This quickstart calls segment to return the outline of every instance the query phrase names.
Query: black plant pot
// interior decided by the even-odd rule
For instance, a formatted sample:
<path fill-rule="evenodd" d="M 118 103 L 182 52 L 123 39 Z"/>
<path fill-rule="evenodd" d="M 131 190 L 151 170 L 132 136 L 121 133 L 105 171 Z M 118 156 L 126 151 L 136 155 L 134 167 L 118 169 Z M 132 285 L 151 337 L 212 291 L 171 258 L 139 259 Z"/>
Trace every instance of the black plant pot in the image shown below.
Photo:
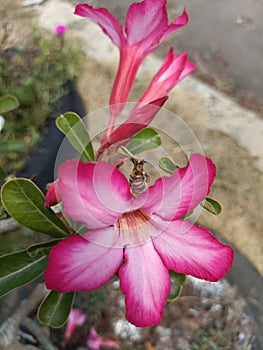
<path fill-rule="evenodd" d="M 54 115 L 52 115 L 48 120 L 47 124 L 43 130 L 41 139 L 32 152 L 28 161 L 23 169 L 17 173 L 17 177 L 22 177 L 29 178 L 34 177 L 34 181 L 40 189 L 44 192 L 46 191 L 46 184 L 54 181 L 54 170 L 57 153 L 60 146 L 64 138 L 64 134 L 56 127 Z M 74 82 L 70 81 L 65 84 L 65 90 L 68 92 L 59 100 L 58 107 L 58 111 L 55 116 L 58 116 L 66 112 L 75 112 L 83 118 L 86 114 L 84 106 L 75 86 Z"/>

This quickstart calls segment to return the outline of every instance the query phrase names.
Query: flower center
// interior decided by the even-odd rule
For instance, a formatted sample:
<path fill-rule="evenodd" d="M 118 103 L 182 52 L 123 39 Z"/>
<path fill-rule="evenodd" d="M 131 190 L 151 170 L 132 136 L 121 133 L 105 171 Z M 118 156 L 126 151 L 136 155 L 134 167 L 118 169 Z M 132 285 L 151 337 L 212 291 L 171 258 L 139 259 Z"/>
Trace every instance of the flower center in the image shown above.
<path fill-rule="evenodd" d="M 117 228 L 121 237 L 122 237 L 124 246 L 131 246 L 143 244 L 151 239 L 151 235 L 153 234 L 154 227 L 150 219 L 142 210 L 136 210 L 131 212 L 125 213 L 122 216 L 117 222 Z"/>

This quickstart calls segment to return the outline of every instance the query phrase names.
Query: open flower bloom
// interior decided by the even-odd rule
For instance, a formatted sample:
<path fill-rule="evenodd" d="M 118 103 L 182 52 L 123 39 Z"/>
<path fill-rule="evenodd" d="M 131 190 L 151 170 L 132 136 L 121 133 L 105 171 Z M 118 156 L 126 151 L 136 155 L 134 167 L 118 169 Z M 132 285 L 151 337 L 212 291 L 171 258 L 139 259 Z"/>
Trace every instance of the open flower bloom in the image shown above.
<path fill-rule="evenodd" d="M 81 326 L 82 325 L 86 322 L 87 318 L 87 317 L 80 309 L 76 308 L 72 308 L 70 312 L 69 317 L 67 323 L 65 334 L 64 338 L 62 342 L 62 347 L 63 345 L 64 347 L 67 342 L 72 336 L 77 326 Z"/>
<path fill-rule="evenodd" d="M 101 347 L 107 347 L 116 349 L 120 349 L 119 345 L 115 342 L 114 341 L 109 339 L 105 340 L 98 334 L 94 328 L 95 327 L 91 327 L 90 329 L 90 333 L 87 340 L 87 344 L 86 344 L 90 350 L 100 350 Z"/>
<path fill-rule="evenodd" d="M 136 326 L 151 326 L 160 323 L 165 304 L 170 291 L 170 279 L 168 269 L 210 281 L 216 281 L 222 278 L 232 265 L 233 255 L 232 248 L 221 243 L 207 230 L 181 218 L 199 204 L 207 195 L 215 176 L 216 169 L 211 160 L 199 154 L 195 154 L 190 157 L 188 165 L 175 171 L 174 175 L 160 178 L 136 199 L 131 195 L 129 183 L 124 175 L 110 163 L 102 162 L 84 164 L 76 160 L 70 160 L 61 165 L 58 175 L 59 179 L 59 189 L 64 206 L 65 213 L 74 220 L 84 223 L 90 230 L 83 236 L 77 235 L 68 237 L 56 245 L 51 251 L 45 277 L 47 288 L 61 292 L 92 290 L 100 287 L 109 281 L 117 271 L 119 275 L 121 291 L 126 295 L 126 318 Z"/>
<path fill-rule="evenodd" d="M 113 127 L 116 116 L 120 114 L 125 102 L 126 102 L 132 86 L 136 74 L 141 63 L 149 53 L 153 50 L 170 35 L 178 29 L 188 23 L 188 17 L 185 9 L 181 16 L 168 25 L 168 17 L 166 7 L 166 0 L 145 0 L 141 2 L 134 3 L 129 7 L 126 18 L 125 31 L 119 22 L 109 13 L 107 9 L 103 8 L 96 9 L 86 4 L 76 5 L 75 14 L 92 19 L 97 22 L 104 32 L 120 50 L 120 60 L 118 70 L 113 87 L 110 99 L 111 112 L 110 129 Z"/>

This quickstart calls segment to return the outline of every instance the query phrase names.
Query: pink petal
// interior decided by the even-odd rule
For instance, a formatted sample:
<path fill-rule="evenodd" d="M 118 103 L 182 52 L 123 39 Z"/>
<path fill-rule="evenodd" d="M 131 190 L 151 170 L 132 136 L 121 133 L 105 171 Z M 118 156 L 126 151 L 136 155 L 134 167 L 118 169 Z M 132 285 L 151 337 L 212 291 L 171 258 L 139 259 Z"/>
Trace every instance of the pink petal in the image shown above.
<path fill-rule="evenodd" d="M 118 69 L 112 89 L 110 98 L 111 118 L 110 125 L 114 125 L 116 117 L 120 114 L 124 107 L 127 100 L 133 83 L 137 72 L 140 65 L 145 56 L 141 54 L 137 47 L 131 46 L 123 46 L 120 52 L 120 61 Z"/>
<path fill-rule="evenodd" d="M 130 7 L 127 14 L 125 31 L 126 31 L 129 46 L 135 45 L 140 43 L 142 47 L 144 52 L 150 52 L 158 43 L 161 35 L 168 25 L 168 20 L 166 8 L 166 1 L 161 0 L 150 1 L 146 0 L 139 3 L 133 3 Z"/>
<path fill-rule="evenodd" d="M 92 327 L 91 326 L 90 331 L 87 341 L 87 347 L 91 350 L 99 350 L 101 346 L 101 344 L 103 340 L 101 336 L 97 333 L 94 327 Z"/>
<path fill-rule="evenodd" d="M 153 243 L 156 250 L 160 255 L 166 267 L 177 272 L 214 282 L 222 278 L 228 271 L 231 268 L 233 260 L 233 251 L 231 247 L 224 245 L 207 230 L 195 225 L 188 221 L 177 220 L 172 222 L 165 230 L 164 232 L 157 237 L 153 239 Z"/>
<path fill-rule="evenodd" d="M 188 19 L 186 11 L 168 26 L 168 17 L 166 9 L 166 0 L 156 0 L 154 1 L 146 0 L 138 3 L 133 3 L 130 7 L 127 14 L 125 31 L 127 36 L 127 40 L 122 46 L 120 52 L 120 62 L 110 99 L 111 115 L 107 137 L 112 130 L 116 118 L 122 111 L 127 100 L 138 69 L 141 63 L 149 53 L 155 49 L 161 42 L 176 30 L 186 24 Z M 151 100 L 157 99 L 161 94 L 157 97 Z M 150 97 L 147 102 L 151 101 Z"/>
<path fill-rule="evenodd" d="M 53 206 L 57 204 L 62 200 L 60 191 L 59 186 L 59 181 L 57 180 L 50 185 L 48 190 L 46 194 L 44 206 L 47 207 Z"/>
<path fill-rule="evenodd" d="M 89 233 L 85 234 L 85 238 L 81 236 L 71 236 L 60 242 L 53 248 L 51 249 L 48 266 L 45 272 L 45 280 L 47 288 L 53 290 L 57 290 L 63 293 L 73 291 L 84 291 L 97 289 L 109 281 L 118 269 L 122 262 L 123 256 L 123 248 L 114 248 L 118 245 L 118 240 L 112 227 L 99 230 L 96 230 L 96 235 L 105 237 L 106 246 L 96 244 L 88 241 Z M 111 246 L 108 245 L 111 239 Z"/>
<path fill-rule="evenodd" d="M 144 1 L 137 3 L 133 3 L 129 8 L 126 19 L 126 24 L 127 44 L 123 46 L 120 52 L 120 62 L 110 98 L 111 113 L 111 117 L 109 125 L 111 131 L 116 118 L 121 112 L 127 100 L 138 69 L 140 65 L 147 55 L 158 45 L 160 37 L 168 24 L 167 13 L 165 7 L 166 1 L 159 0 L 157 1 Z"/>
<path fill-rule="evenodd" d="M 180 55 L 175 55 L 172 48 L 170 50 L 163 63 L 160 69 L 153 79 L 148 87 L 142 96 L 139 101 L 140 102 L 146 103 L 150 101 L 161 97 L 167 95 L 172 88 L 181 80 L 193 71 L 195 67 L 191 62 L 187 61 L 187 52 Z"/>
<path fill-rule="evenodd" d="M 108 36 L 117 47 L 121 48 L 122 44 L 126 40 L 124 36 L 122 27 L 118 21 L 109 13 L 107 9 L 103 8 L 96 9 L 89 5 L 85 4 L 80 4 L 76 6 L 74 14 L 84 17 L 89 18 L 97 22 L 102 29 L 104 33 Z"/>
<path fill-rule="evenodd" d="M 70 160 L 61 165 L 58 174 L 60 185 L 60 189 L 66 214 L 74 220 L 82 222 L 89 228 L 99 228 L 114 224 L 122 214 L 129 207 L 129 202 L 132 197 L 130 193 L 130 187 L 127 180 L 123 174 L 111 164 L 105 162 L 89 163 L 82 163 L 75 160 Z"/>
<path fill-rule="evenodd" d="M 190 158 L 187 167 L 176 170 L 172 176 L 159 178 L 154 185 L 149 188 L 147 192 L 143 193 L 140 200 L 146 202 L 142 205 L 142 209 L 148 213 L 155 213 L 164 219 L 170 221 L 176 218 L 179 218 L 193 209 L 206 197 L 210 190 L 210 187 L 214 179 L 216 171 L 215 166 L 210 159 L 205 157 L 200 154 L 193 154 Z"/>
<path fill-rule="evenodd" d="M 101 344 L 102 347 L 114 348 L 115 349 L 120 349 L 119 345 L 114 341 L 110 339 L 106 339 L 108 340 L 103 340 Z"/>
<path fill-rule="evenodd" d="M 83 325 L 86 321 L 87 319 L 87 315 L 82 312 L 83 311 L 77 308 L 72 308 L 70 312 L 69 319 L 68 318 L 68 323 L 70 322 L 75 324 L 75 325 L 79 326 Z"/>
<path fill-rule="evenodd" d="M 162 42 L 163 41 L 175 31 L 186 25 L 188 22 L 188 15 L 186 11 L 186 9 L 184 9 L 183 13 L 174 21 L 168 26 L 162 35 L 160 42 Z"/>
<path fill-rule="evenodd" d="M 66 342 L 71 338 L 77 326 L 81 326 L 82 325 L 86 322 L 87 318 L 87 317 L 80 309 L 76 308 L 72 308 L 68 319 L 66 329 L 64 338 L 62 342 L 62 345 L 65 346 Z"/>
<path fill-rule="evenodd" d="M 190 74 L 194 72 L 196 69 L 196 65 L 189 61 L 186 61 L 184 68 L 180 75 L 179 81 L 180 81 Z"/>
<path fill-rule="evenodd" d="M 119 273 L 121 289 L 126 296 L 126 316 L 128 321 L 139 327 L 151 326 L 160 323 L 163 311 L 170 289 L 170 280 L 168 272 L 161 259 L 154 249 L 152 242 L 151 241 L 143 245 L 135 247 L 129 247 L 124 250 L 125 262 L 120 269 Z"/>
<path fill-rule="evenodd" d="M 90 333 L 87 340 L 87 344 L 86 344 L 90 350 L 98 350 L 102 347 L 108 347 L 118 349 L 120 349 L 119 345 L 115 342 L 109 339 L 105 340 L 98 334 L 94 328 L 95 327 L 91 327 L 90 329 Z"/>

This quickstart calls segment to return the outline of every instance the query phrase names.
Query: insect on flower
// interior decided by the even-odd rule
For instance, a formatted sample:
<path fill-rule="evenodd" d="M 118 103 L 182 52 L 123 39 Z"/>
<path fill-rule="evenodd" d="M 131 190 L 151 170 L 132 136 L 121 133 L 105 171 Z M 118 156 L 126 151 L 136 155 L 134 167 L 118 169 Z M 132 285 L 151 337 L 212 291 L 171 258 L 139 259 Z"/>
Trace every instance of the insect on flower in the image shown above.
<path fill-rule="evenodd" d="M 129 178 L 129 182 L 131 191 L 134 197 L 138 197 L 146 188 L 145 184 L 149 182 L 151 180 L 150 179 L 149 175 L 145 172 L 144 168 L 144 164 L 147 162 L 144 160 L 139 161 L 139 160 L 135 158 L 130 159 L 134 165 L 132 172 Z"/>

